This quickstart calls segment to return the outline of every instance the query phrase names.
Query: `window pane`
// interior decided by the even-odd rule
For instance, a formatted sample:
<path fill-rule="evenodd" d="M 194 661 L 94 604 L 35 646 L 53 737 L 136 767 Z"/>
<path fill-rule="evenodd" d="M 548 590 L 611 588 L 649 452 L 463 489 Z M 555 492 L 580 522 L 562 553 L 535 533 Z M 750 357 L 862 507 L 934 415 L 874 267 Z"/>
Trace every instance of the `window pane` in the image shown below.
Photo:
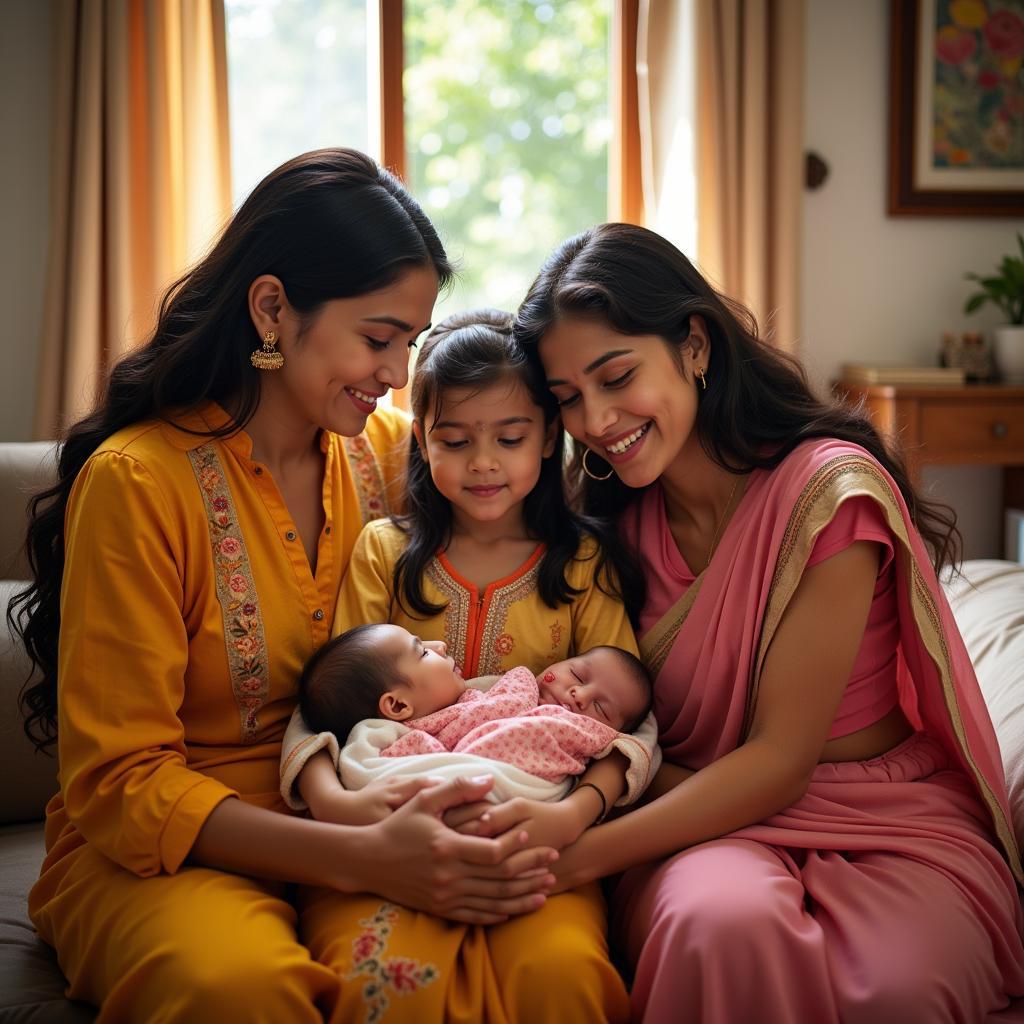
<path fill-rule="evenodd" d="M 610 0 L 448 0 L 405 0 L 405 125 L 409 186 L 441 231 L 450 254 L 462 261 L 462 281 L 435 314 L 435 321 L 447 311 L 483 304 L 515 309 L 551 247 L 566 237 L 607 218 L 609 35 Z"/>
<path fill-rule="evenodd" d="M 368 97 L 366 0 L 225 0 L 228 54 L 233 192 L 236 207 L 267 173 L 286 160 L 308 150 L 330 146 L 346 146 L 368 150 Z"/>

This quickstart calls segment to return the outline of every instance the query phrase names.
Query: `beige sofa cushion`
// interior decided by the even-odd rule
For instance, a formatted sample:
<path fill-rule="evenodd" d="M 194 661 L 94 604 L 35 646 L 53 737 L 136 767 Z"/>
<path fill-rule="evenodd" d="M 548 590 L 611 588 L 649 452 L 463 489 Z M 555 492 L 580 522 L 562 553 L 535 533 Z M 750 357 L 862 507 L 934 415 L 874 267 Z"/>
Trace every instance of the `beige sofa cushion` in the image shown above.
<path fill-rule="evenodd" d="M 28 521 L 28 502 L 35 493 L 52 485 L 56 476 L 56 445 L 52 442 L 0 443 L 0 579 L 28 579 L 30 575 L 27 559 L 22 548 Z"/>

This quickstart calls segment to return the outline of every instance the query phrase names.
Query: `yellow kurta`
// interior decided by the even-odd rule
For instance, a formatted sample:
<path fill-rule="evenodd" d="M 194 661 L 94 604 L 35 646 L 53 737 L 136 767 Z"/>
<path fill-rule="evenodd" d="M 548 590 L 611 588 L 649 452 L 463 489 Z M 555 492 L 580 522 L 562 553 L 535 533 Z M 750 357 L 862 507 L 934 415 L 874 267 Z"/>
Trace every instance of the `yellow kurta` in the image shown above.
<path fill-rule="evenodd" d="M 571 602 L 552 609 L 542 601 L 537 587 L 538 569 L 545 547 L 540 544 L 527 561 L 513 573 L 481 590 L 461 576 L 442 553 L 430 561 L 422 590 L 429 603 L 445 606 L 444 611 L 427 618 L 410 612 L 396 596 L 394 588 L 394 567 L 406 544 L 406 535 L 386 518 L 369 523 L 356 542 L 338 601 L 334 634 L 361 623 L 391 622 L 427 640 L 444 640 L 466 678 L 500 673 L 522 664 L 536 673 L 549 665 L 601 645 L 616 646 L 637 654 L 635 637 L 622 602 L 605 594 L 595 583 L 597 545 L 593 539 L 585 538 L 566 572 L 569 583 L 580 592 Z"/>
<path fill-rule="evenodd" d="M 274 480 L 252 457 L 247 434 L 214 441 L 165 424 L 145 423 L 118 432 L 94 453 L 76 480 L 67 510 L 59 667 L 59 747 L 62 790 L 47 807 L 47 858 L 29 899 L 32 920 L 56 950 L 72 996 L 101 1006 L 100 1020 L 366 1020 L 383 1007 L 368 1000 L 355 943 L 383 903 L 377 898 L 305 892 L 299 916 L 279 885 L 183 864 L 202 824 L 221 800 L 233 796 L 283 811 L 277 785 L 281 736 L 295 704 L 296 680 L 302 663 L 328 636 L 340 580 L 363 522 L 386 512 L 407 447 L 408 425 L 402 414 L 381 410 L 357 439 L 324 434 L 323 521 L 315 577 Z M 491 987 L 470 986 L 485 1007 L 477 1019 L 503 1020 L 518 962 L 494 960 L 500 944 L 475 940 L 476 932 L 398 908 L 389 927 L 391 947 L 435 965 L 435 975 L 374 1020 L 440 1020 L 469 975 L 495 978 Z M 595 938 L 593 898 L 581 910 L 557 897 L 535 916 L 508 925 L 534 933 L 546 918 L 570 923 L 597 980 L 586 987 L 589 1006 L 621 1005 L 621 989 L 607 979 L 603 932 Z M 224 411 L 212 405 L 180 423 L 202 431 L 225 422 Z M 400 993 L 393 981 L 378 978 L 376 991 Z"/>

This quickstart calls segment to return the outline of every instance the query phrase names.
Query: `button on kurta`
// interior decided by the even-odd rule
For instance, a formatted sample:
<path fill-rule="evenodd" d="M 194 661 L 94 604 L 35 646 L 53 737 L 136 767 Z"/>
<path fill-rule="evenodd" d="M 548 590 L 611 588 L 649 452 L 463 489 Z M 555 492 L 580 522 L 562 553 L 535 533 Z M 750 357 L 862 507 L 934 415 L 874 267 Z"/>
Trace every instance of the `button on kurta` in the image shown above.
<path fill-rule="evenodd" d="M 288 541 L 294 541 L 296 538 L 296 532 L 292 530 L 288 530 L 285 535 Z"/>
<path fill-rule="evenodd" d="M 313 612 L 313 619 L 317 621 L 321 621 L 324 617 L 324 613 L 323 609 L 319 608 Z"/>

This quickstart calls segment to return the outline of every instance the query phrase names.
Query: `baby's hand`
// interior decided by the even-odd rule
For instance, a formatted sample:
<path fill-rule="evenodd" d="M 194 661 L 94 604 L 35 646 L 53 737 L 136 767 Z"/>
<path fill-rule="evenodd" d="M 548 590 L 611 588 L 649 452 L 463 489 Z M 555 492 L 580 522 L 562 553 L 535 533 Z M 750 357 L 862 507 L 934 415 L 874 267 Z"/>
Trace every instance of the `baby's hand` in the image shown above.
<path fill-rule="evenodd" d="M 373 824 L 383 820 L 422 790 L 436 784 L 441 780 L 429 777 L 379 779 L 358 791 L 345 791 L 348 798 L 348 806 L 345 811 L 346 821 L 336 821 L 341 824 L 356 825 Z"/>

